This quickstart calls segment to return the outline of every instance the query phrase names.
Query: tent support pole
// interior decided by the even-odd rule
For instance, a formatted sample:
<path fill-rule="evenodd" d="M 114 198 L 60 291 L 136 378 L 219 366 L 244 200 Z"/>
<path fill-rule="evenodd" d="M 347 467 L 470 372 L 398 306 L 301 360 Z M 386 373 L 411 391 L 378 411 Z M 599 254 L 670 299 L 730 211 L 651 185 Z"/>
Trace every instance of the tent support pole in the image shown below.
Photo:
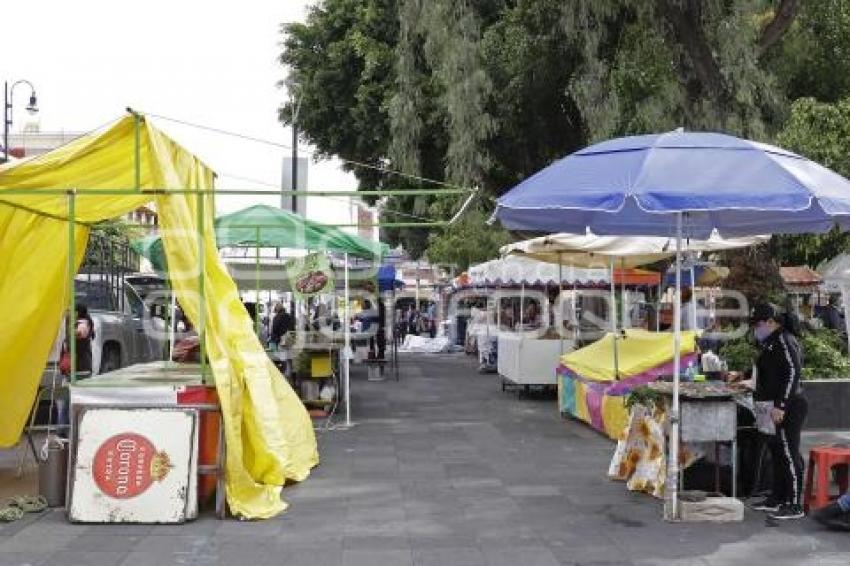
<path fill-rule="evenodd" d="M 175 341 L 176 323 L 176 294 L 172 286 L 171 288 L 171 293 L 170 308 L 171 306 L 169 329 L 169 339 L 168 362 L 171 363 Z"/>
<path fill-rule="evenodd" d="M 198 249 L 198 264 L 199 312 L 198 329 L 201 371 L 202 381 L 206 384 L 211 384 L 207 375 L 206 344 L 205 345 L 206 331 L 205 276 L 205 243 L 204 236 L 205 208 L 205 195 L 201 193 L 196 194 L 197 202 L 197 227 Z"/>
<path fill-rule="evenodd" d="M 562 320 L 563 318 L 563 311 L 561 302 L 563 293 L 563 266 L 561 262 L 561 252 L 558 252 L 558 287 L 559 291 L 557 303 L 559 307 L 559 314 Z M 563 356 L 564 352 L 563 324 L 562 321 L 559 325 L 560 327 L 558 333 L 560 345 L 559 350 L 560 355 Z"/>
<path fill-rule="evenodd" d="M 519 312 L 520 316 L 519 317 L 519 329 L 521 333 L 524 329 L 524 308 L 525 290 L 525 286 L 524 281 L 521 285 L 520 305 Z"/>
<path fill-rule="evenodd" d="M 617 314 L 616 295 L 615 272 L 615 259 L 613 255 L 610 259 L 610 304 L 611 327 L 613 346 L 614 368 L 614 381 L 619 380 L 618 340 L 617 333 Z"/>
<path fill-rule="evenodd" d="M 663 274 L 659 281 L 657 292 L 657 295 L 655 303 L 655 311 L 656 332 L 660 332 L 660 322 L 661 306 L 661 302 L 663 291 L 663 278 L 664 280 Z"/>
<path fill-rule="evenodd" d="M 620 315 L 621 325 L 624 329 L 631 326 L 628 321 L 627 317 L 628 309 L 625 276 L 621 281 L 621 313 Z M 621 271 L 625 274 L 625 257 L 621 257 L 620 260 Z"/>
<path fill-rule="evenodd" d="M 673 396 L 671 412 L 669 419 L 670 425 L 668 459 L 668 466 L 665 490 L 665 499 L 664 516 L 667 521 L 679 520 L 678 497 L 679 467 L 678 457 L 679 449 L 679 404 L 681 321 L 681 254 L 682 232 L 682 212 L 678 212 L 676 219 L 676 292 L 674 298 L 674 307 L 673 364 Z"/>
<path fill-rule="evenodd" d="M 842 299 L 843 308 L 845 316 L 845 332 L 847 333 L 848 345 L 848 355 L 850 355 L 850 331 L 847 330 L 850 329 L 850 289 L 847 288 L 847 282 L 841 281 L 840 288 Z"/>
<path fill-rule="evenodd" d="M 691 292 L 691 299 L 689 302 L 689 325 L 691 330 L 697 330 L 697 310 L 696 293 L 695 268 L 692 264 L 690 268 Z"/>
<path fill-rule="evenodd" d="M 260 249 L 259 245 L 260 241 L 260 227 L 256 227 L 255 240 L 256 244 L 255 249 L 255 288 L 256 292 L 255 307 L 255 331 L 259 340 L 260 336 Z"/>
<path fill-rule="evenodd" d="M 75 284 L 75 274 L 76 270 L 75 259 L 75 191 L 70 189 L 67 193 L 68 201 L 68 255 L 67 272 L 69 295 L 68 304 L 67 327 L 66 339 L 68 344 L 70 360 L 70 370 L 69 379 L 72 384 L 76 382 L 77 359 L 76 354 L 76 335 L 75 337 L 76 323 Z"/>
<path fill-rule="evenodd" d="M 345 387 L 346 427 L 351 427 L 351 417 L 350 374 L 350 352 L 351 338 L 350 334 L 349 311 L 350 307 L 349 302 L 350 298 L 349 279 L 349 256 L 347 252 L 344 255 L 345 268 L 344 275 L 344 318 L 343 322 L 344 334 L 343 375 Z"/>
<path fill-rule="evenodd" d="M 579 297 L 577 291 L 577 286 L 574 269 L 571 267 L 573 283 L 572 309 L 573 317 L 573 323 L 575 326 L 573 335 L 574 337 L 574 348 L 578 350 L 581 339 L 581 327 L 579 317 L 579 304 L 578 306 Z"/>
<path fill-rule="evenodd" d="M 135 189 L 140 192 L 141 188 L 141 123 L 142 117 L 137 113 L 133 111 L 134 119 L 134 148 L 135 152 L 134 159 L 134 173 Z"/>

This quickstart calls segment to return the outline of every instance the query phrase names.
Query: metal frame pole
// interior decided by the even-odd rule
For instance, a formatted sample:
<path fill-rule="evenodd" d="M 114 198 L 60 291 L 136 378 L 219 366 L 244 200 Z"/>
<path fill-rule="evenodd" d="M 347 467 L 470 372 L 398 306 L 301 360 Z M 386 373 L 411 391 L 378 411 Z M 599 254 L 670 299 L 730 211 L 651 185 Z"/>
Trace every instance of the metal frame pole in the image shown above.
<path fill-rule="evenodd" d="M 70 360 L 70 370 L 69 379 L 72 384 L 76 382 L 77 359 L 76 358 L 76 312 L 75 289 L 75 277 L 76 271 L 75 252 L 76 248 L 75 241 L 75 190 L 72 189 L 67 192 L 68 202 L 68 253 L 67 272 L 69 293 L 67 323 L 67 338 Z"/>
<path fill-rule="evenodd" d="M 681 253 L 682 231 L 682 213 L 678 212 L 676 219 L 676 291 L 674 299 L 673 370 L 673 403 L 669 419 L 670 425 L 668 459 L 667 466 L 668 466 L 665 490 L 665 499 L 664 516 L 666 520 L 677 520 L 679 516 L 678 502 L 679 450 L 679 439 L 680 353 L 681 331 Z"/>
<path fill-rule="evenodd" d="M 612 255 L 610 259 L 610 299 L 611 303 L 610 307 L 611 327 L 613 346 L 614 370 L 614 379 L 619 380 L 618 340 L 617 333 L 617 319 L 616 296 L 615 273 L 615 259 Z"/>
<path fill-rule="evenodd" d="M 625 281 L 625 257 L 620 257 L 620 263 L 621 271 L 623 275 L 621 282 L 621 300 L 620 319 L 622 322 L 622 328 L 632 327 L 627 317 L 628 311 L 627 291 Z"/>
<path fill-rule="evenodd" d="M 9 121 L 10 102 L 8 82 L 4 80 L 4 115 L 3 119 L 4 123 L 4 135 L 3 144 L 4 156 L 3 163 L 7 163 L 9 154 L 8 144 L 9 130 Z"/>
<path fill-rule="evenodd" d="M 559 325 L 558 333 L 560 345 L 559 350 L 560 355 L 564 354 L 563 320 L 562 296 L 563 294 L 563 266 L 561 262 L 561 252 L 558 252 L 558 278 L 559 280 L 558 285 L 559 291 L 557 303 L 558 305 L 558 312 L 561 322 Z"/>
<path fill-rule="evenodd" d="M 691 292 L 691 299 L 689 305 L 689 325 L 691 326 L 690 330 L 698 330 L 697 321 L 696 285 L 695 274 L 695 267 L 691 264 L 690 270 Z"/>
<path fill-rule="evenodd" d="M 205 253 L 206 249 L 204 236 L 205 212 L 205 193 L 199 193 L 196 195 L 197 201 L 197 226 L 198 248 L 198 266 L 199 272 L 198 276 L 199 298 L 199 317 L 197 331 L 199 338 L 200 361 L 201 367 L 201 374 L 203 382 L 208 384 L 206 353 L 206 346 L 205 342 L 206 336 L 205 287 Z"/>
<path fill-rule="evenodd" d="M 255 289 L 256 293 L 255 300 L 255 331 L 259 340 L 260 337 L 260 245 L 260 227 L 256 227 L 255 242 Z"/>
<path fill-rule="evenodd" d="M 345 268 L 344 275 L 344 337 L 343 374 L 345 385 L 346 427 L 352 426 L 351 420 L 350 387 L 350 346 L 351 342 L 349 318 L 350 314 L 349 311 L 350 307 L 349 302 L 350 298 L 349 279 L 349 256 L 347 252 L 344 255 Z"/>
<path fill-rule="evenodd" d="M 135 139 L 134 148 L 135 152 L 134 169 L 134 173 L 135 187 L 137 191 L 141 189 L 141 133 L 140 129 L 142 119 L 140 115 L 134 112 L 133 111 L 134 119 L 134 141 Z"/>
<path fill-rule="evenodd" d="M 171 289 L 171 311 L 169 323 L 169 340 L 168 361 L 172 362 L 173 351 L 175 343 L 176 323 L 176 294 L 173 286 Z"/>

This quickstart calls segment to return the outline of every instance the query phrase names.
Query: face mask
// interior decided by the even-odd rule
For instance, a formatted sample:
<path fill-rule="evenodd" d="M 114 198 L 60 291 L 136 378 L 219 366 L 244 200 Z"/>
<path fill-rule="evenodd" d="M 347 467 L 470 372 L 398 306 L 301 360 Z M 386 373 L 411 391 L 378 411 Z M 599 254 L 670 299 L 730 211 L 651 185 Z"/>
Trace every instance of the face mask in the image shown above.
<path fill-rule="evenodd" d="M 760 324 L 754 328 L 754 335 L 757 341 L 763 342 L 769 337 L 772 332 L 770 328 L 765 324 Z"/>

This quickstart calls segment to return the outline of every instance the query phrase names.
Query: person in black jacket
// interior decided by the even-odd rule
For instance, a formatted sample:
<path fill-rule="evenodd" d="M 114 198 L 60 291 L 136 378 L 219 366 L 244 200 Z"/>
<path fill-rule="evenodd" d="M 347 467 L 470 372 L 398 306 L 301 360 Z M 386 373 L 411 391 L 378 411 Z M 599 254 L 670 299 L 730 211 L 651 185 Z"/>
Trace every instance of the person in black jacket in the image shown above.
<path fill-rule="evenodd" d="M 759 510 L 768 511 L 774 519 L 796 519 L 804 517 L 802 494 L 804 463 L 800 451 L 801 432 L 808 410 L 801 383 L 802 351 L 795 336 L 796 330 L 794 320 L 783 315 L 775 305 L 763 304 L 755 307 L 752 318 L 753 330 L 760 347 L 760 354 L 756 364 L 757 374 L 754 398 L 756 402 L 770 402 L 770 417 L 775 426 L 775 434 L 766 436 L 773 464 L 773 483 L 771 494 L 762 502 L 753 507 Z"/>
<path fill-rule="evenodd" d="M 270 343 L 279 346 L 282 338 L 286 333 L 295 330 L 295 324 L 293 318 L 285 309 L 282 303 L 277 302 L 274 307 L 274 315 L 272 321 Z"/>

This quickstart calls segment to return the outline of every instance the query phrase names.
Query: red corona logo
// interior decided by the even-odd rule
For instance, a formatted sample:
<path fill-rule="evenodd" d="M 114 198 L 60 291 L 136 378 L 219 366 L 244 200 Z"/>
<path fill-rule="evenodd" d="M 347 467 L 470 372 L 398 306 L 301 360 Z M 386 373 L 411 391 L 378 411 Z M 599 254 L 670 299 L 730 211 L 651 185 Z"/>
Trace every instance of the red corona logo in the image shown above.
<path fill-rule="evenodd" d="M 143 493 L 156 481 L 160 481 L 166 477 L 172 467 L 168 455 L 164 452 L 157 452 L 152 442 L 144 436 L 134 433 L 120 433 L 105 440 L 97 450 L 93 461 L 92 472 L 96 485 L 107 496 L 118 499 L 127 499 L 135 497 Z"/>

